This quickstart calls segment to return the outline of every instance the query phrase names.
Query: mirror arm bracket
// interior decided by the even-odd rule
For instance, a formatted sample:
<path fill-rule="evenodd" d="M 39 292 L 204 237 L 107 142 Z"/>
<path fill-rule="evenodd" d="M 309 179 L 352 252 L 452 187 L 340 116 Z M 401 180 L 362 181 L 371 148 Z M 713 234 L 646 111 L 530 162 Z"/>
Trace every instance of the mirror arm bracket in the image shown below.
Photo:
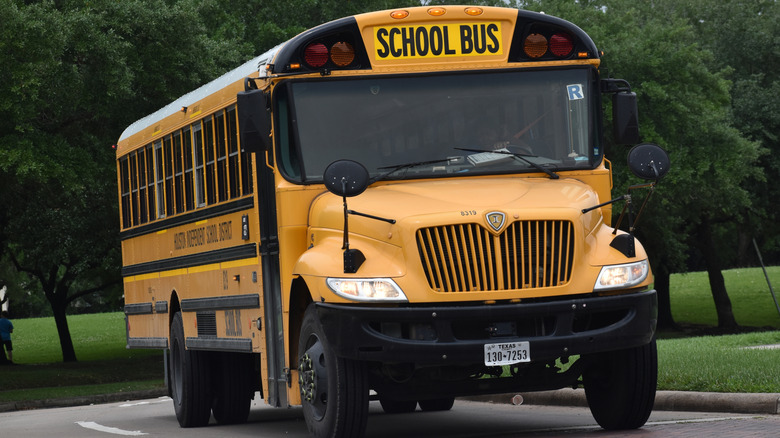
<path fill-rule="evenodd" d="M 347 210 L 347 213 L 354 215 L 368 218 L 380 221 L 383 221 L 391 224 L 395 224 L 397 220 L 393 219 L 385 218 L 368 214 L 359 212 L 352 210 Z"/>
<path fill-rule="evenodd" d="M 348 235 L 349 235 L 348 222 L 348 218 L 350 211 L 347 206 L 347 201 L 346 196 L 343 197 L 344 215 L 344 221 L 343 244 L 342 248 L 343 250 L 343 269 L 344 273 L 356 273 L 362 264 L 366 259 L 363 253 L 358 249 L 350 249 Z"/>
<path fill-rule="evenodd" d="M 624 79 L 619 79 L 608 78 L 604 79 L 601 79 L 600 83 L 601 93 L 611 93 L 630 92 L 631 88 L 630 84 Z"/>

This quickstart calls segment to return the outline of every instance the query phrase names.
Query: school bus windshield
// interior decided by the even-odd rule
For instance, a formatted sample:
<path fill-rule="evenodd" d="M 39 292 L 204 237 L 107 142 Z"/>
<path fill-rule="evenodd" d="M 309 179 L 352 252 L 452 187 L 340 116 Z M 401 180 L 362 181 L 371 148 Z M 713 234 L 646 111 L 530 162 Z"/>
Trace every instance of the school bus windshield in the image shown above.
<path fill-rule="evenodd" d="M 427 165 L 411 166 L 394 173 L 391 178 L 404 179 L 460 175 L 540 172 L 525 160 L 502 154 L 475 154 L 497 149 L 525 155 L 527 159 L 552 171 L 591 168 L 601 160 L 593 106 L 596 102 L 592 71 L 586 67 L 573 69 L 458 74 L 420 77 L 379 77 L 323 81 L 313 80 L 292 81 L 278 94 L 279 116 L 279 165 L 290 180 L 308 183 L 320 181 L 326 166 L 337 159 L 352 159 L 365 165 L 372 177 L 388 173 L 388 167 L 417 162 L 438 161 Z"/>

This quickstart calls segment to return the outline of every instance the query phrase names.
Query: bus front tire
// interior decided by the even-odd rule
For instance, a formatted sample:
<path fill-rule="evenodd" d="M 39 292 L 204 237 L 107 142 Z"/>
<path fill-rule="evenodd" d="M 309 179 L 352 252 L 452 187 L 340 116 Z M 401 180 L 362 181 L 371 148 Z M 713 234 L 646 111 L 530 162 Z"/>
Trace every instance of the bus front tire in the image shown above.
<path fill-rule="evenodd" d="M 206 352 L 185 350 L 185 338 L 181 313 L 177 311 L 171 323 L 170 342 L 171 357 L 170 364 L 171 392 L 177 419 L 181 427 L 198 427 L 207 425 L 210 419 L 212 398 L 210 388 L 210 362 Z"/>
<path fill-rule="evenodd" d="M 300 384 L 304 417 L 311 436 L 318 438 L 337 438 L 362 437 L 366 427 L 368 412 L 368 378 L 365 363 L 337 357 L 330 348 L 314 305 L 310 305 L 306 311 L 302 322 L 298 348 Z"/>
<path fill-rule="evenodd" d="M 598 354 L 593 362 L 583 375 L 583 381 L 586 397 L 593 417 L 602 428 L 609 430 L 620 430 L 635 429 L 643 426 L 649 417 L 654 404 L 657 381 L 657 357 L 656 340 L 644 346 Z"/>

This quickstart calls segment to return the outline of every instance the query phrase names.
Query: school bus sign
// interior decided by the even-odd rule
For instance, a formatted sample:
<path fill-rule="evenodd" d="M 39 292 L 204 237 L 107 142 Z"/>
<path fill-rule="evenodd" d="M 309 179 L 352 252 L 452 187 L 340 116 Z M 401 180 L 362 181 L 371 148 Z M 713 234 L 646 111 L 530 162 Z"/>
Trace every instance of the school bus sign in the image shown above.
<path fill-rule="evenodd" d="M 449 57 L 503 55 L 501 23 L 497 22 L 483 22 L 481 23 L 457 23 L 430 25 L 408 26 L 380 26 L 375 28 L 374 32 L 375 60 L 392 60 Z"/>

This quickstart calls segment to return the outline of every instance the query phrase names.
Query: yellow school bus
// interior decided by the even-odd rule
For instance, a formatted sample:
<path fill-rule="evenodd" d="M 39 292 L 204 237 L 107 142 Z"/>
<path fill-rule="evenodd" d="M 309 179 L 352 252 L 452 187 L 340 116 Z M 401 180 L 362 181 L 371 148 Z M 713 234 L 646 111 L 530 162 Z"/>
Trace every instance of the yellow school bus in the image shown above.
<path fill-rule="evenodd" d="M 359 437 L 365 432 L 369 402 L 377 400 L 386 412 L 448 410 L 457 396 L 584 387 L 593 416 L 606 429 L 628 429 L 643 426 L 653 408 L 657 369 L 655 341 L 657 302 L 646 252 L 633 237 L 631 196 L 612 197 L 611 167 L 604 155 L 602 99 L 612 99 L 613 140 L 620 144 L 638 143 L 636 96 L 625 81 L 600 77 L 600 52 L 584 30 L 552 16 L 508 8 L 446 6 L 405 8 L 350 16 L 312 28 L 127 127 L 116 145 L 128 348 L 166 349 L 169 389 L 181 427 L 197 426 L 245 421 L 255 395 L 276 408 L 301 405 L 309 431 L 316 437 Z M 668 170 L 668 157 L 656 145 L 640 144 L 629 152 L 629 165 L 638 176 L 657 181 Z M 611 219 L 614 202 L 623 202 L 630 230 L 621 232 Z"/>

